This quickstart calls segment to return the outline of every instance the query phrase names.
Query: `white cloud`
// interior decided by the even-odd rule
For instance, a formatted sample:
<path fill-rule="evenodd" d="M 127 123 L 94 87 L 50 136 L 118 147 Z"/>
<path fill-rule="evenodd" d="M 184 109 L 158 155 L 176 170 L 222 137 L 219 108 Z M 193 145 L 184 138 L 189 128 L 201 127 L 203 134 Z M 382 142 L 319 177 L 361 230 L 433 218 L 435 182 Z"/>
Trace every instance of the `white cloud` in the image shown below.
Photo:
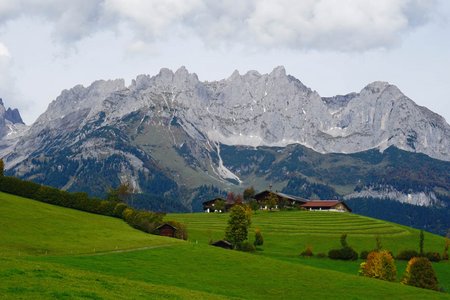
<path fill-rule="evenodd" d="M 121 25 L 132 28 L 136 41 L 148 43 L 176 36 L 190 35 L 202 39 L 206 45 L 235 44 L 268 48 L 286 47 L 296 49 L 311 49 L 345 51 L 363 51 L 375 48 L 388 48 L 400 43 L 404 34 L 427 22 L 429 16 L 438 6 L 436 0 L 266 0 L 217 1 L 213 0 L 74 0 L 70 1 L 48 0 L 18 0 L 14 1 L 0 0 L 0 25 L 19 16 L 29 15 L 38 16 L 54 24 L 54 39 L 65 44 L 71 44 L 100 30 L 120 31 Z"/>
<path fill-rule="evenodd" d="M 7 47 L 2 43 L 0 43 L 0 97 L 7 101 L 10 99 L 14 98 L 15 95 L 14 80 L 11 74 L 12 63 L 11 56 Z"/>
<path fill-rule="evenodd" d="M 34 113 L 31 107 L 34 101 L 25 101 L 21 96 L 20 90 L 18 91 L 16 79 L 13 74 L 13 58 L 10 53 L 8 49 L 4 44 L 0 42 L 0 96 L 3 100 L 5 107 L 18 108 L 21 114 L 30 112 Z"/>
<path fill-rule="evenodd" d="M 138 29 L 140 33 L 149 39 L 164 37 L 166 34 L 170 34 L 170 28 L 179 24 L 183 24 L 186 17 L 193 12 L 197 11 L 202 6 L 202 1 L 198 0 L 163 0 L 130 0 L 126 1 L 120 0 L 105 0 L 104 4 L 105 14 L 109 20 L 123 21 Z"/>
<path fill-rule="evenodd" d="M 277 1 L 261 0 L 249 20 L 249 29 L 258 41 L 271 46 L 280 45 L 287 45 L 294 48 L 307 48 L 333 50 L 365 50 L 381 47 L 389 47 L 396 44 L 401 39 L 401 34 L 424 22 L 428 13 L 434 8 L 435 3 L 431 1 L 383 0 L 372 1 L 350 0 L 322 0 L 318 1 L 312 0 L 295 1 L 287 0 Z M 418 19 L 417 15 L 424 16 Z"/>
<path fill-rule="evenodd" d="M 4 44 L 0 43 L 0 59 L 9 58 L 10 56 L 9 50 L 8 49 Z"/>
<path fill-rule="evenodd" d="M 9 21 L 21 17 L 39 17 L 44 20 L 53 24 L 53 28 L 54 39 L 59 42 L 68 43 L 75 42 L 94 33 L 103 27 L 103 1 L 99 0 L 76 0 L 70 1 L 48 0 L 17 0 L 13 1 L 5 0 L 0 0 L 0 25 L 4 24 Z"/>

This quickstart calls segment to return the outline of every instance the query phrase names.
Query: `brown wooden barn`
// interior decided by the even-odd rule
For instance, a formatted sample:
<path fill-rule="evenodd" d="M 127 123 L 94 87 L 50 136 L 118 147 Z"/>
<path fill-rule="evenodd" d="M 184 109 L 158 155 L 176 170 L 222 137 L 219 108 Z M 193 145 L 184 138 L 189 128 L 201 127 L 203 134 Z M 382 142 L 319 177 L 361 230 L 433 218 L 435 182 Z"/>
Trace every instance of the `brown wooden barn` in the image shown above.
<path fill-rule="evenodd" d="M 169 237 L 175 237 L 175 236 L 177 229 L 177 228 L 168 223 L 164 223 L 156 228 L 157 231 L 159 235 Z"/>
<path fill-rule="evenodd" d="M 268 209 L 266 202 L 268 198 L 272 195 L 276 197 L 277 201 L 276 208 L 283 206 L 284 207 L 299 207 L 307 202 L 308 200 L 300 197 L 286 194 L 278 192 L 274 192 L 269 190 L 265 190 L 265 191 L 259 193 L 254 196 L 255 200 L 257 201 L 260 206 L 260 209 L 264 209 L 264 210 Z"/>
<path fill-rule="evenodd" d="M 335 200 L 311 200 L 306 203 L 300 206 L 308 210 L 333 211 L 344 212 L 352 212 L 351 208 L 346 205 L 343 201 Z"/>

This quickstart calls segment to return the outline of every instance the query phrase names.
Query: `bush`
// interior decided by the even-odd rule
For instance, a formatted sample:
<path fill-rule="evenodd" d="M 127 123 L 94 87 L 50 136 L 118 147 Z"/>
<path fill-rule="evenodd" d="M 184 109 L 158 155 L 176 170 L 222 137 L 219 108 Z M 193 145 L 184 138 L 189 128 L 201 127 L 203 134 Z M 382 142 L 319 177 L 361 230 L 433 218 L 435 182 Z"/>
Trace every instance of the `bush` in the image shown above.
<path fill-rule="evenodd" d="M 373 251 L 368 254 L 366 262 L 361 264 L 360 275 L 368 277 L 375 278 L 388 281 L 395 281 L 397 273 L 396 266 L 393 258 L 391 254 L 385 250 L 380 251 Z"/>
<path fill-rule="evenodd" d="M 43 202 L 93 213 L 121 218 L 131 226 L 137 229 L 148 233 L 152 233 L 159 223 L 160 225 L 165 214 L 156 213 L 148 211 L 135 210 L 129 207 L 124 203 L 113 201 L 109 201 L 90 197 L 85 193 L 71 193 L 47 186 L 38 184 L 28 181 L 13 177 L 0 176 L 0 191 L 19 196 L 32 199 Z M 187 232 L 185 226 L 177 222 L 175 227 L 179 229 L 176 237 L 183 239 L 187 239 Z M 119 200 L 121 195 L 125 197 L 127 192 L 123 189 L 129 188 L 125 185 L 121 185 L 115 191 L 118 197 L 111 195 L 111 199 Z"/>
<path fill-rule="evenodd" d="M 312 247 L 311 246 L 307 246 L 305 250 L 299 254 L 302 256 L 305 257 L 310 257 L 314 255 L 312 249 Z"/>
<path fill-rule="evenodd" d="M 441 257 L 439 253 L 437 252 L 428 252 L 423 255 L 430 260 L 432 262 L 437 262 L 441 261 Z"/>
<path fill-rule="evenodd" d="M 448 262 L 449 258 L 449 253 L 448 255 L 450 244 L 450 229 L 446 237 L 444 249 L 442 257 L 442 260 L 447 260 Z"/>
<path fill-rule="evenodd" d="M 365 259 L 363 260 L 367 259 L 369 252 L 370 251 L 365 250 L 361 251 L 360 256 L 359 255 L 360 259 Z"/>
<path fill-rule="evenodd" d="M 349 246 L 342 248 L 340 252 L 341 252 L 341 259 L 346 260 L 357 260 L 358 258 L 358 254 L 354 249 Z"/>
<path fill-rule="evenodd" d="M 256 251 L 256 249 L 254 245 L 248 241 L 243 241 L 245 242 L 240 243 L 238 247 L 238 250 L 246 252 L 252 252 Z"/>
<path fill-rule="evenodd" d="M 257 228 L 255 231 L 255 237 L 254 244 L 255 248 L 257 246 L 262 246 L 264 242 L 263 236 L 262 235 L 260 229 Z"/>
<path fill-rule="evenodd" d="M 353 248 L 349 246 L 346 239 L 347 239 L 347 234 L 342 234 L 340 238 L 340 242 L 342 247 L 341 249 L 333 249 L 329 251 L 328 256 L 330 259 L 349 260 L 354 260 L 358 259 L 358 254 Z"/>
<path fill-rule="evenodd" d="M 28 198 L 35 199 L 35 195 L 37 191 L 40 187 L 40 185 L 29 181 L 25 181 L 18 178 L 13 177 L 3 176 L 0 180 L 0 190 L 7 193 Z"/>
<path fill-rule="evenodd" d="M 324 258 L 327 257 L 326 253 L 321 252 L 317 254 L 316 257 L 320 258 Z"/>
<path fill-rule="evenodd" d="M 113 211 L 113 214 L 115 217 L 122 218 L 123 213 L 126 208 L 128 208 L 128 206 L 124 203 L 119 202 L 119 203 L 116 204 Z"/>
<path fill-rule="evenodd" d="M 413 258 L 419 256 L 419 253 L 417 251 L 413 250 L 402 250 L 396 257 L 396 259 L 401 260 L 406 260 L 408 261 Z"/>
<path fill-rule="evenodd" d="M 352 248 L 348 246 L 340 249 L 333 249 L 329 251 L 328 256 L 330 259 L 349 260 L 354 260 L 358 259 L 358 253 Z"/>
<path fill-rule="evenodd" d="M 404 284 L 427 289 L 435 290 L 439 290 L 438 281 L 434 270 L 430 261 L 425 257 L 413 257 L 408 263 L 402 282 Z"/>

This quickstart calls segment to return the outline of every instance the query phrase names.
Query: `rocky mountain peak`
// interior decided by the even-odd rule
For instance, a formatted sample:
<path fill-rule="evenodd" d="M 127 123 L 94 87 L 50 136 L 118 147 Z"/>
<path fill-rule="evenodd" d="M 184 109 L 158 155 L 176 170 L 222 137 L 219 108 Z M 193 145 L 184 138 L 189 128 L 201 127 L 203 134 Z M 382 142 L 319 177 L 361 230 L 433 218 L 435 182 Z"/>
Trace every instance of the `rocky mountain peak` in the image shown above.
<path fill-rule="evenodd" d="M 11 109 L 9 106 L 6 110 L 2 98 L 0 98 L 0 113 L 2 118 L 9 121 L 13 124 L 25 124 L 22 119 L 19 111 L 17 108 Z"/>
<path fill-rule="evenodd" d="M 170 81 L 172 80 L 174 75 L 173 71 L 167 68 L 161 68 L 157 76 L 155 77 L 161 78 L 163 80 Z"/>
<path fill-rule="evenodd" d="M 375 148 L 383 150 L 392 145 L 405 150 L 424 153 L 439 159 L 450 160 L 450 127 L 443 119 L 437 117 L 408 98 L 395 86 L 386 82 L 378 81 L 369 84 L 358 93 L 321 98 L 319 94 L 304 85 L 296 78 L 287 74 L 284 66 L 278 66 L 268 74 L 261 74 L 256 71 L 249 71 L 242 75 L 236 70 L 228 79 L 211 82 L 200 82 L 196 74 L 181 66 L 176 72 L 163 67 L 156 76 L 139 75 L 127 89 L 122 80 L 97 81 L 88 87 L 78 86 L 64 91 L 38 120 L 32 131 L 37 134 L 45 128 L 70 128 L 74 130 L 80 126 L 97 120 L 100 113 L 106 116 L 104 122 L 118 122 L 127 115 L 137 112 L 181 124 L 190 136 L 203 136 L 215 143 L 231 145 L 264 146 L 286 146 L 290 144 L 301 144 L 323 153 L 334 152 L 352 153 Z"/>
<path fill-rule="evenodd" d="M 233 71 L 233 72 L 227 80 L 229 81 L 233 81 L 240 80 L 241 78 L 241 76 L 238 70 L 237 69 Z"/>
<path fill-rule="evenodd" d="M 169 89 L 169 90 L 180 89 L 182 90 L 195 85 L 199 82 L 198 77 L 195 73 L 191 73 L 183 66 L 174 72 L 171 70 L 166 68 L 162 68 L 158 74 L 149 81 L 150 85 L 152 84 L 152 80 L 157 85 L 159 85 Z"/>
<path fill-rule="evenodd" d="M 11 153 L 17 142 L 25 133 L 29 127 L 25 125 L 21 117 L 18 109 L 10 109 L 12 108 L 5 109 L 2 99 L 0 97 L 0 157 L 4 157 L 6 155 Z"/>
<path fill-rule="evenodd" d="M 278 66 L 274 68 L 270 74 L 271 77 L 286 77 L 286 71 L 284 66 Z"/>
<path fill-rule="evenodd" d="M 19 111 L 16 107 L 15 109 L 8 108 L 5 113 L 5 119 L 9 120 L 10 121 L 14 124 L 25 124 L 22 119 Z"/>
<path fill-rule="evenodd" d="M 361 90 L 360 94 L 378 94 L 380 93 L 388 87 L 391 85 L 387 82 L 381 81 L 376 81 L 369 84 Z"/>

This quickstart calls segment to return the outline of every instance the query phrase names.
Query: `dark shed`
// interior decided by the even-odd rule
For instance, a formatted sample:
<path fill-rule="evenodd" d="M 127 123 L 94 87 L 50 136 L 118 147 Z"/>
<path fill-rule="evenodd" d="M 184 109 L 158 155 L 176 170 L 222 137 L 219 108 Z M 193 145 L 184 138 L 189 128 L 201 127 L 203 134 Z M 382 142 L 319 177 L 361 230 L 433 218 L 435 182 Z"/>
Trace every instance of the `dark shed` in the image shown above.
<path fill-rule="evenodd" d="M 164 223 L 156 228 L 156 229 L 161 236 L 174 237 L 177 230 L 177 228 L 168 223 Z"/>
<path fill-rule="evenodd" d="M 226 249 L 231 249 L 233 248 L 231 243 L 225 240 L 220 240 L 218 241 L 217 241 L 211 244 L 212 245 L 218 247 L 220 247 Z"/>

